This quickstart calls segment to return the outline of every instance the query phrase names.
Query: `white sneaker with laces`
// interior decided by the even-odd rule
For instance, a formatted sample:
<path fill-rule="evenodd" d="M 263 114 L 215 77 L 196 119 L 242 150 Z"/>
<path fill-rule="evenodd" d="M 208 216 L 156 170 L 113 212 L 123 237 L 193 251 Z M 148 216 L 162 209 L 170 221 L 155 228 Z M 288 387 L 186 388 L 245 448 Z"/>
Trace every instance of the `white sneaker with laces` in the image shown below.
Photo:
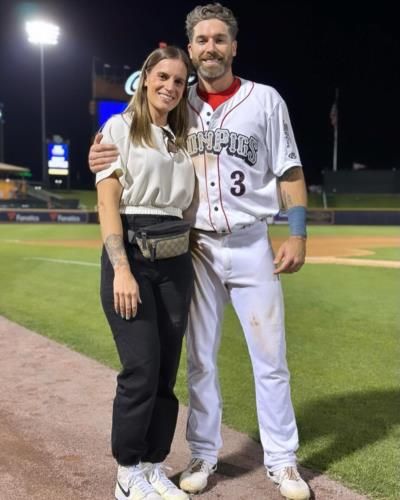
<path fill-rule="evenodd" d="M 212 464 L 202 459 L 197 458 L 193 458 L 190 462 L 188 466 L 182 473 L 180 477 L 180 488 L 185 491 L 189 493 L 199 493 L 206 487 L 209 476 L 213 474 L 217 469 L 217 464 Z"/>
<path fill-rule="evenodd" d="M 115 496 L 116 500 L 159 500 L 162 498 L 150 484 L 147 480 L 140 464 L 133 466 L 127 467 L 119 465 L 118 468 L 116 489 L 115 490 Z"/>
<path fill-rule="evenodd" d="M 310 497 L 310 491 L 308 485 L 301 477 L 296 467 L 297 466 L 287 466 L 274 472 L 270 472 L 267 468 L 267 477 L 276 484 L 282 496 L 290 500 L 308 500 Z"/>
<path fill-rule="evenodd" d="M 142 469 L 147 479 L 150 484 L 164 500 L 189 500 L 189 496 L 183 491 L 178 488 L 166 475 L 165 470 L 171 469 L 162 463 L 142 463 Z"/>

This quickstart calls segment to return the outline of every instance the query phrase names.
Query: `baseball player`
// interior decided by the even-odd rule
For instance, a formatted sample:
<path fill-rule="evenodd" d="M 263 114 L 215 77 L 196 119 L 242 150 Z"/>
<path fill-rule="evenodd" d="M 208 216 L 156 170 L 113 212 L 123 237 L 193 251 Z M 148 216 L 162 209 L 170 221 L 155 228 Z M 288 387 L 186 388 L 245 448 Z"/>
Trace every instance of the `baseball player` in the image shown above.
<path fill-rule="evenodd" d="M 291 399 L 286 355 L 283 300 L 279 274 L 299 271 L 305 260 L 307 194 L 299 156 L 285 102 L 273 88 L 233 76 L 232 63 L 237 51 L 237 22 L 231 10 L 218 3 L 195 7 L 186 20 L 189 54 L 198 74 L 198 84 L 190 88 L 189 99 L 190 130 L 186 145 L 195 166 L 198 187 L 195 199 L 186 217 L 193 219 L 192 255 L 195 272 L 195 288 L 191 307 L 187 337 L 189 404 L 187 438 L 192 454 L 192 460 L 180 478 L 180 488 L 191 493 L 201 492 L 206 486 L 209 476 L 216 470 L 219 450 L 222 446 L 221 433 L 222 403 L 219 386 L 217 360 L 224 305 L 231 301 L 238 316 L 245 335 L 252 364 L 255 382 L 257 412 L 267 477 L 275 483 L 284 497 L 295 500 L 309 499 L 309 488 L 297 470 L 295 453 L 298 447 L 298 434 Z M 266 218 L 278 212 L 280 204 L 288 213 L 290 236 L 281 246 L 274 257 L 267 231 Z M 90 168 L 95 172 L 109 164 L 116 152 L 109 148 L 94 144 L 89 155 Z"/>

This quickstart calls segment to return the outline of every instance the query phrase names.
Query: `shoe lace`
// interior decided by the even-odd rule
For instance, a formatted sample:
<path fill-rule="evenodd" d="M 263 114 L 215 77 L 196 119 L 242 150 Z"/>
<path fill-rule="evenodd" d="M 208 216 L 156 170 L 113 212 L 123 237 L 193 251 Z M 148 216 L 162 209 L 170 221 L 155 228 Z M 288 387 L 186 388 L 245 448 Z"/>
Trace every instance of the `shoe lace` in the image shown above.
<path fill-rule="evenodd" d="M 283 468 L 279 475 L 280 476 L 280 480 L 281 482 L 285 479 L 289 480 L 296 481 L 300 480 L 300 475 L 296 467 L 292 466 L 288 466 Z"/>
<path fill-rule="evenodd" d="M 147 469 L 150 473 L 150 482 L 157 481 L 161 482 L 167 489 L 176 488 L 175 484 L 166 476 L 166 471 L 171 471 L 172 469 L 166 465 L 162 463 L 149 464 L 151 465 Z"/>
<path fill-rule="evenodd" d="M 141 493 L 146 494 L 154 493 L 154 489 L 146 479 L 144 475 L 144 470 L 136 466 L 131 468 L 129 476 L 128 483 L 129 487 L 134 486 L 139 489 Z"/>
<path fill-rule="evenodd" d="M 211 468 L 212 468 L 209 463 L 202 459 L 197 458 L 193 458 L 190 463 L 189 465 L 189 469 L 193 472 L 203 472 L 208 474 L 209 473 Z"/>

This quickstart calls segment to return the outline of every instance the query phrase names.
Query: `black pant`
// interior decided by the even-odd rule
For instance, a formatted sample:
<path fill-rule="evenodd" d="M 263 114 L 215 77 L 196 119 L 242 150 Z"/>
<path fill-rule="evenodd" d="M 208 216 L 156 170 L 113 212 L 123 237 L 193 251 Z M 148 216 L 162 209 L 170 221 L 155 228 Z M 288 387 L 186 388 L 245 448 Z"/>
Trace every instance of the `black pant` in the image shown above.
<path fill-rule="evenodd" d="M 120 465 L 136 465 L 139 461 L 162 462 L 169 453 L 176 425 L 178 410 L 178 401 L 174 393 L 174 389 L 193 286 L 193 272 L 190 252 L 177 257 L 152 262 L 144 257 L 137 246 L 126 243 L 126 249 L 132 272 L 139 286 L 142 304 L 138 304 L 137 317 L 126 321 L 114 312 L 113 287 L 114 272 L 106 251 L 103 247 L 101 270 L 101 297 L 103 308 L 112 331 L 122 366 L 121 370 L 117 378 L 117 386 L 113 409 L 112 434 L 112 451 L 114 457 Z M 140 215 L 122 216 L 125 236 L 128 228 L 135 230 L 146 225 L 154 224 L 174 217 Z"/>

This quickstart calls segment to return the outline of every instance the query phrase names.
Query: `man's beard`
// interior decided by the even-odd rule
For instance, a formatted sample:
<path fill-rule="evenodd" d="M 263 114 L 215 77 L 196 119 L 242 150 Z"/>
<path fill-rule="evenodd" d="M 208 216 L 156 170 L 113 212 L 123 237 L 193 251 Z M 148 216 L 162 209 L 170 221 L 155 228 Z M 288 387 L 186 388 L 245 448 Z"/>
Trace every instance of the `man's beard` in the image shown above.
<path fill-rule="evenodd" d="M 230 65 L 229 60 L 222 59 L 213 67 L 206 67 L 203 65 L 201 60 L 197 59 L 198 60 L 192 61 L 194 66 L 200 77 L 204 78 L 206 80 L 214 80 L 219 78 L 223 76 L 227 71 Z"/>

